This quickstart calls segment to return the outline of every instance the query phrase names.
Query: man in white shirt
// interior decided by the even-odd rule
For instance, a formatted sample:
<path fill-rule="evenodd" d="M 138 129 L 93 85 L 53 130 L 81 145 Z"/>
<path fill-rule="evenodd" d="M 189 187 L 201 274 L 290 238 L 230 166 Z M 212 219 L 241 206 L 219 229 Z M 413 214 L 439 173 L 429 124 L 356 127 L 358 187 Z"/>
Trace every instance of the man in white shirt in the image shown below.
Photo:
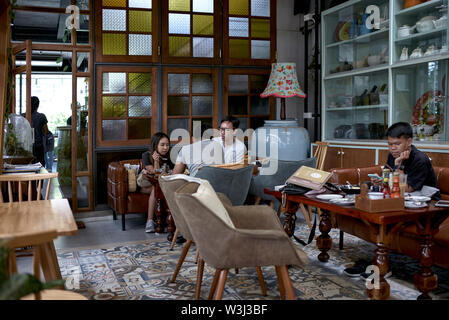
<path fill-rule="evenodd" d="M 232 116 L 227 116 L 221 121 L 219 129 L 221 135 L 213 139 L 213 141 L 219 142 L 223 149 L 224 155 L 224 163 L 234 163 L 243 161 L 246 153 L 246 148 L 245 144 L 234 136 L 237 129 L 238 129 L 240 122 L 238 119 Z"/>

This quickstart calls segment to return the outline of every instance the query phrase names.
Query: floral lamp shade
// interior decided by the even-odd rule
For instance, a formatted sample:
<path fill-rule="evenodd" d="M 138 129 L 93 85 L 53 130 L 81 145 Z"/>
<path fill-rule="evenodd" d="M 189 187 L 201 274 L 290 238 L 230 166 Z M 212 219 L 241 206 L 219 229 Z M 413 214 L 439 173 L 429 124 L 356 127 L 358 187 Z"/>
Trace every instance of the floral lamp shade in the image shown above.
<path fill-rule="evenodd" d="M 264 98 L 271 96 L 275 96 L 281 98 L 286 98 L 296 96 L 303 98 L 307 97 L 300 87 L 299 83 L 297 79 L 296 70 L 296 63 L 288 62 L 284 63 L 273 63 L 268 83 L 263 93 L 259 95 Z"/>

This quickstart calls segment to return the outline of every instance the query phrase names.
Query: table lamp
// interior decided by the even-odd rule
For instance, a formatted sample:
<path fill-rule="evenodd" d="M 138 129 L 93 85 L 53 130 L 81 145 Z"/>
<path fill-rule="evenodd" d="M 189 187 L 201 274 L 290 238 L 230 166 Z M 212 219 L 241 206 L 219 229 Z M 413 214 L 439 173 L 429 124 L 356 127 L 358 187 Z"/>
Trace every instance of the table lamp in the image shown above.
<path fill-rule="evenodd" d="M 273 96 L 281 98 L 281 105 L 280 116 L 281 120 L 286 120 L 285 102 L 285 98 L 293 97 L 294 96 L 298 96 L 302 98 L 306 97 L 305 93 L 302 90 L 297 79 L 296 70 L 296 63 L 290 62 L 283 63 L 273 63 L 268 83 L 263 93 L 261 93 L 259 97 L 266 98 L 273 95 Z"/>

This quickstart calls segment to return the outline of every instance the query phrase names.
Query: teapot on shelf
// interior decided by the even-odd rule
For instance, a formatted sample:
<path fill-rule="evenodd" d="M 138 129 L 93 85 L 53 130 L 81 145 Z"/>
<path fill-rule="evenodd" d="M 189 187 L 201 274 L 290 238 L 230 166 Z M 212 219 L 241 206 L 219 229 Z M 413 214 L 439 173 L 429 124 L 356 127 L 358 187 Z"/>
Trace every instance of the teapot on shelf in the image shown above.
<path fill-rule="evenodd" d="M 420 33 L 427 32 L 432 30 L 435 29 L 435 22 L 436 18 L 433 16 L 426 16 L 419 20 L 415 25 L 417 32 Z"/>

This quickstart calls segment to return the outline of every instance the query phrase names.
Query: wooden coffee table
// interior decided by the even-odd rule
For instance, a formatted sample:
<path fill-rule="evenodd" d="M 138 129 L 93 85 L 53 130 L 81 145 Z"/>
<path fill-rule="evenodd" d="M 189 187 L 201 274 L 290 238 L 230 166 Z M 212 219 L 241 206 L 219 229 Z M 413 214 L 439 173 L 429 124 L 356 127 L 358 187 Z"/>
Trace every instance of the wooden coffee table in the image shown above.
<path fill-rule="evenodd" d="M 389 271 L 388 249 L 391 236 L 396 231 L 405 223 L 414 223 L 421 238 L 421 245 L 420 260 L 421 270 L 414 276 L 414 284 L 421 293 L 418 299 L 430 299 L 428 293 L 437 287 L 438 279 L 431 269 L 433 262 L 431 250 L 433 243 L 433 237 L 438 232 L 440 224 L 449 216 L 449 208 L 435 207 L 432 201 L 428 207 L 420 209 L 405 209 L 401 211 L 375 213 L 371 213 L 356 209 L 354 206 L 342 206 L 319 200 L 315 196 L 293 195 L 284 195 L 280 192 L 265 188 L 264 192 L 275 197 L 283 202 L 286 218 L 284 224 L 284 229 L 289 236 L 293 236 L 296 214 L 300 204 L 308 205 L 319 208 L 322 212 L 319 225 L 320 235 L 316 240 L 317 248 L 321 251 L 317 258 L 322 262 L 327 262 L 329 258 L 328 252 L 332 245 L 332 239 L 329 235 L 331 228 L 330 212 L 358 219 L 367 225 L 370 233 L 370 238 L 375 240 L 376 246 L 374 264 L 379 267 L 380 279 L 380 287 L 366 290 L 368 295 L 371 299 L 388 299 L 390 291 L 390 287 L 384 276 Z"/>

